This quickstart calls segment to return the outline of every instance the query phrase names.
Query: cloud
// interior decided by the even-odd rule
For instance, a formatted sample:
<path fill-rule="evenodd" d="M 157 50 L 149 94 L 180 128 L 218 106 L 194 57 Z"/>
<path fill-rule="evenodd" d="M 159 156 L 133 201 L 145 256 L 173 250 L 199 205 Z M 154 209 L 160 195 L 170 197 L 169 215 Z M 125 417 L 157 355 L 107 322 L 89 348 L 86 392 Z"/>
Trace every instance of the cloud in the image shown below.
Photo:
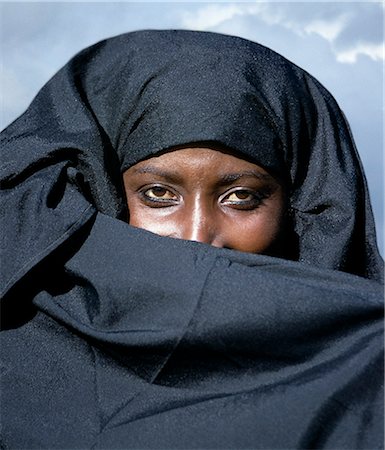
<path fill-rule="evenodd" d="M 320 36 L 330 42 L 333 42 L 340 34 L 345 27 L 348 19 L 346 13 L 330 21 L 322 20 L 316 20 L 312 21 L 304 27 L 304 31 L 308 34 L 314 33 Z"/>
<path fill-rule="evenodd" d="M 328 44 L 337 62 L 348 64 L 355 63 L 360 55 L 364 55 L 375 61 L 384 60 L 382 25 L 384 9 L 380 3 L 354 3 L 344 4 L 343 2 L 325 3 L 318 2 L 314 3 L 277 3 L 273 2 L 267 3 L 254 2 L 256 3 L 236 3 L 212 4 L 201 6 L 193 11 L 185 12 L 182 17 L 183 26 L 190 29 L 215 31 L 225 24 L 240 18 L 248 19 L 252 18 L 262 24 L 281 27 L 303 37 L 311 35 L 316 35 L 325 40 Z"/>
<path fill-rule="evenodd" d="M 355 8 L 350 15 L 345 27 L 333 41 L 332 46 L 335 55 L 338 62 L 354 64 L 360 55 L 366 56 L 374 61 L 379 61 L 384 60 L 384 33 L 383 26 L 384 10 L 379 3 L 372 4 L 364 3 L 360 3 Z"/>
<path fill-rule="evenodd" d="M 355 63 L 360 55 L 364 55 L 370 58 L 375 61 L 384 60 L 384 48 L 383 44 L 358 43 L 358 44 L 351 48 L 340 51 L 336 51 L 336 57 L 338 62 L 345 63 Z"/>
<path fill-rule="evenodd" d="M 182 23 L 184 27 L 196 30 L 203 31 L 211 29 L 220 25 L 224 22 L 232 19 L 237 16 L 241 16 L 258 13 L 259 8 L 258 4 L 251 5 L 239 4 L 210 4 L 200 8 L 196 11 L 193 12 L 189 11 L 183 13 L 182 19 Z"/>

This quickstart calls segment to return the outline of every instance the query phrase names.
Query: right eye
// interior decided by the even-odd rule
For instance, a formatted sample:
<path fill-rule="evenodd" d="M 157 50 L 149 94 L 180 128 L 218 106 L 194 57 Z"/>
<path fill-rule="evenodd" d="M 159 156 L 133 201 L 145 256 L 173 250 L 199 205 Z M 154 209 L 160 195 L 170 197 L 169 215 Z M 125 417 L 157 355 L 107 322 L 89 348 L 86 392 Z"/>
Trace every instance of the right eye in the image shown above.
<path fill-rule="evenodd" d="M 175 204 L 178 200 L 178 196 L 166 187 L 160 186 L 152 186 L 152 187 L 145 189 L 141 192 L 142 197 L 149 203 L 157 204 L 157 206 L 170 206 Z"/>

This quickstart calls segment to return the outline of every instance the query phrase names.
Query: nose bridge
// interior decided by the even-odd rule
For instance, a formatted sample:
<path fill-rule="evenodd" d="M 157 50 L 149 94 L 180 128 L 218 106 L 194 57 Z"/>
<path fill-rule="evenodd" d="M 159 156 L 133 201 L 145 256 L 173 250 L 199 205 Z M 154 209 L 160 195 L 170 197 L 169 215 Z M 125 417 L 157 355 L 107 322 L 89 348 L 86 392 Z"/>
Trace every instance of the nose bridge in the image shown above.
<path fill-rule="evenodd" d="M 216 236 L 216 226 L 215 215 L 212 206 L 201 197 L 196 197 L 190 207 L 185 220 L 184 233 L 183 238 L 189 240 L 210 244 L 213 244 Z"/>

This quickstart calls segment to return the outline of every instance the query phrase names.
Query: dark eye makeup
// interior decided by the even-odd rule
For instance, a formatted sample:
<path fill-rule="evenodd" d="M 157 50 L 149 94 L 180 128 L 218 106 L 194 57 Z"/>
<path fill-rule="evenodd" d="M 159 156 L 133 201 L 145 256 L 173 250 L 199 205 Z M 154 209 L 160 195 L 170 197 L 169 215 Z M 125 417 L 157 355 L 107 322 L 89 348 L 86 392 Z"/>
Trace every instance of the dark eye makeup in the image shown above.
<path fill-rule="evenodd" d="M 235 209 L 242 210 L 251 210 L 256 209 L 263 204 L 263 202 L 271 196 L 273 192 L 272 186 L 264 186 L 258 189 L 246 189 L 242 187 L 234 188 L 219 196 L 218 200 L 221 205 Z M 138 192 L 141 199 L 147 206 L 156 208 L 157 207 L 166 207 L 175 206 L 180 201 L 181 196 L 169 187 L 157 184 L 155 185 L 142 187 Z"/>
<path fill-rule="evenodd" d="M 262 205 L 265 200 L 269 198 L 272 194 L 272 190 L 270 186 L 265 186 L 262 188 L 257 190 L 253 190 L 242 188 L 237 188 L 225 193 L 220 199 L 220 200 L 223 205 L 231 207 L 235 209 L 246 210 L 252 210 L 257 208 Z"/>
<path fill-rule="evenodd" d="M 151 207 L 165 207 L 175 205 L 179 200 L 179 196 L 168 187 L 160 185 L 154 185 L 150 186 L 146 186 L 138 191 L 140 198 L 147 204 Z"/>

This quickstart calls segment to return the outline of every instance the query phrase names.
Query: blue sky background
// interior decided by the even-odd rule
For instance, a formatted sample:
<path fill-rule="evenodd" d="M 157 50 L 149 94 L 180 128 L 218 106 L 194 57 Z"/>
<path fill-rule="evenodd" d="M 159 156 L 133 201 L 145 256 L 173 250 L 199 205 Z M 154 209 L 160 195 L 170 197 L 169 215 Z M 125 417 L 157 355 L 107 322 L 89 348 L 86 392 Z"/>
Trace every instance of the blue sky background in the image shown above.
<path fill-rule="evenodd" d="M 0 125 L 2 129 L 22 113 L 45 82 L 79 50 L 102 39 L 124 32 L 149 28 L 155 29 L 174 28 L 215 31 L 247 38 L 272 48 L 311 73 L 331 91 L 348 118 L 366 171 L 375 215 L 380 246 L 384 255 L 383 160 L 383 134 L 384 112 L 383 80 L 384 50 L 384 4 L 380 2 L 291 2 L 235 2 L 223 1 L 219 3 L 199 2 L 58 2 L 21 2 L 8 1 L 0 3 L 1 107 Z"/>

